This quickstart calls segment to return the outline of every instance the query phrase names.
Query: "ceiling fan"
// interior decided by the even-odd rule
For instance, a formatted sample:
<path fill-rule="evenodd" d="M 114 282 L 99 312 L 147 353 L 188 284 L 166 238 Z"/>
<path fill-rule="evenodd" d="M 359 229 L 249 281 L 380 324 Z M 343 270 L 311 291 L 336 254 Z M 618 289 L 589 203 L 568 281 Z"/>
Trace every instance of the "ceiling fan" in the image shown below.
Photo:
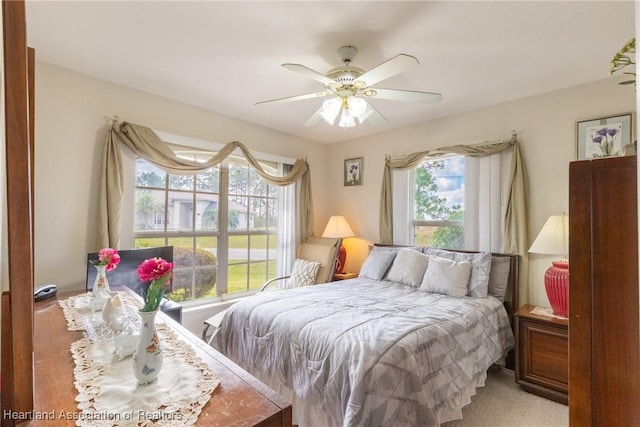
<path fill-rule="evenodd" d="M 375 84 L 407 70 L 412 67 L 418 65 L 419 61 L 415 57 L 404 54 L 399 54 L 368 71 L 350 65 L 358 50 L 353 46 L 343 46 L 337 51 L 345 65 L 331 69 L 325 74 L 313 70 L 303 65 L 289 63 L 281 64 L 284 68 L 304 75 L 320 82 L 324 85 L 324 91 L 257 102 L 255 105 L 269 103 L 283 103 L 330 96 L 314 114 L 305 122 L 305 126 L 314 125 L 324 119 L 331 125 L 335 124 L 339 115 L 338 126 L 347 128 L 360 124 L 367 120 L 372 124 L 378 126 L 383 125 L 388 121 L 367 99 L 382 99 L 426 103 L 432 103 L 439 102 L 442 98 L 442 94 L 409 90 L 374 88 Z"/>

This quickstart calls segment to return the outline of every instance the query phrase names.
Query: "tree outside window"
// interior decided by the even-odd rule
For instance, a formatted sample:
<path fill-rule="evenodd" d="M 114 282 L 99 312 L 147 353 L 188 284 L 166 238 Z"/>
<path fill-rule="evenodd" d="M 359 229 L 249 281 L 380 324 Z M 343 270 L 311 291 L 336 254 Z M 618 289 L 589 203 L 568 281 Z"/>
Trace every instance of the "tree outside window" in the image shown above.
<path fill-rule="evenodd" d="M 174 270 L 171 299 L 178 301 L 185 301 L 256 290 L 268 279 L 275 277 L 276 269 L 279 193 L 261 177 L 242 157 L 230 158 L 228 165 L 217 166 L 195 175 L 178 175 L 168 174 L 143 159 L 136 160 L 134 239 L 135 247 L 174 246 Z M 264 162 L 263 168 L 269 168 L 272 175 L 282 170 L 282 165 Z M 220 203 L 224 199 L 227 213 L 224 225 L 220 222 Z M 225 250 L 227 263 L 218 266 L 217 260 L 221 252 Z M 228 179 L 221 179 L 226 170 Z M 222 189 L 220 182 L 228 183 Z"/>
<path fill-rule="evenodd" d="M 462 249 L 464 244 L 464 157 L 458 156 L 444 159 L 423 161 L 414 171 L 414 218 L 413 222 L 415 245 L 430 246 L 453 249 Z"/>

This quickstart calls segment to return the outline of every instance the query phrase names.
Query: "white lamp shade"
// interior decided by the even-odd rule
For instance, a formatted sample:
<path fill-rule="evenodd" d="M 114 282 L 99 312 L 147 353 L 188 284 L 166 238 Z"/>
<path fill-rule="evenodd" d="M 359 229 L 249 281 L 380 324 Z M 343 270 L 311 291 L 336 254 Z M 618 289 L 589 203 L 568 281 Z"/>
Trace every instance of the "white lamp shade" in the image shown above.
<path fill-rule="evenodd" d="M 340 238 L 353 237 L 355 235 L 344 217 L 335 215 L 337 216 L 331 216 L 323 233 L 321 237 Z"/>
<path fill-rule="evenodd" d="M 320 113 L 323 118 L 330 124 L 333 125 L 335 120 L 339 113 L 342 105 L 340 98 L 335 97 L 325 100 L 322 105 L 322 110 Z"/>
<path fill-rule="evenodd" d="M 569 224 L 568 214 L 550 216 L 533 243 L 529 249 L 529 253 L 558 255 L 562 255 L 563 259 L 567 259 L 569 235 L 568 237 Z"/>
<path fill-rule="evenodd" d="M 370 107 L 368 103 L 364 99 L 357 97 L 353 96 L 350 97 L 348 102 L 350 111 L 353 116 L 359 120 L 357 121 L 361 124 L 371 115 L 373 111 Z"/>
<path fill-rule="evenodd" d="M 364 121 L 373 113 L 373 110 L 369 108 L 368 104 L 367 107 L 365 111 L 357 117 L 361 125 Z"/>
<path fill-rule="evenodd" d="M 359 117 L 365 112 L 367 108 L 367 104 L 364 99 L 352 96 L 348 101 L 349 108 L 351 112 L 354 116 Z"/>
<path fill-rule="evenodd" d="M 343 108 L 342 111 L 338 126 L 344 128 L 348 128 L 353 127 L 356 125 L 354 117 L 351 113 L 348 108 Z"/>

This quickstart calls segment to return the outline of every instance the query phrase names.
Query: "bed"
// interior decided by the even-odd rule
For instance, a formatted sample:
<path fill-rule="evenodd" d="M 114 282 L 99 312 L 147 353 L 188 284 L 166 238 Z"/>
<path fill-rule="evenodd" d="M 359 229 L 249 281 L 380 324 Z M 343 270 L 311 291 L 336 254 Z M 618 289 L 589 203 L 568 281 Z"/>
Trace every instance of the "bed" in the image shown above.
<path fill-rule="evenodd" d="M 470 402 L 476 388 L 484 385 L 487 369 L 497 363 L 503 363 L 507 354 L 513 347 L 513 310 L 517 301 L 518 256 L 484 253 L 446 251 L 425 247 L 420 248 L 374 247 L 364 264 L 358 278 L 305 287 L 264 292 L 243 300 L 228 309 L 213 341 L 215 347 L 252 374 L 292 401 L 295 422 L 301 426 L 437 426 L 446 421 L 461 418 L 461 409 Z"/>

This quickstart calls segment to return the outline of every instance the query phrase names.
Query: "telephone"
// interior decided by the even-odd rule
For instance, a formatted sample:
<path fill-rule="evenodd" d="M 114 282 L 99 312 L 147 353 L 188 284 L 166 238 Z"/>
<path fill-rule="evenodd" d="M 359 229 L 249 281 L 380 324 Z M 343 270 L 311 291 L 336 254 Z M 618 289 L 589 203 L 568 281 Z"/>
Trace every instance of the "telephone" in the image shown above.
<path fill-rule="evenodd" d="M 50 298 L 55 296 L 57 292 L 57 286 L 54 284 L 46 284 L 41 286 L 34 291 L 34 298 L 36 302 L 39 301 Z"/>

